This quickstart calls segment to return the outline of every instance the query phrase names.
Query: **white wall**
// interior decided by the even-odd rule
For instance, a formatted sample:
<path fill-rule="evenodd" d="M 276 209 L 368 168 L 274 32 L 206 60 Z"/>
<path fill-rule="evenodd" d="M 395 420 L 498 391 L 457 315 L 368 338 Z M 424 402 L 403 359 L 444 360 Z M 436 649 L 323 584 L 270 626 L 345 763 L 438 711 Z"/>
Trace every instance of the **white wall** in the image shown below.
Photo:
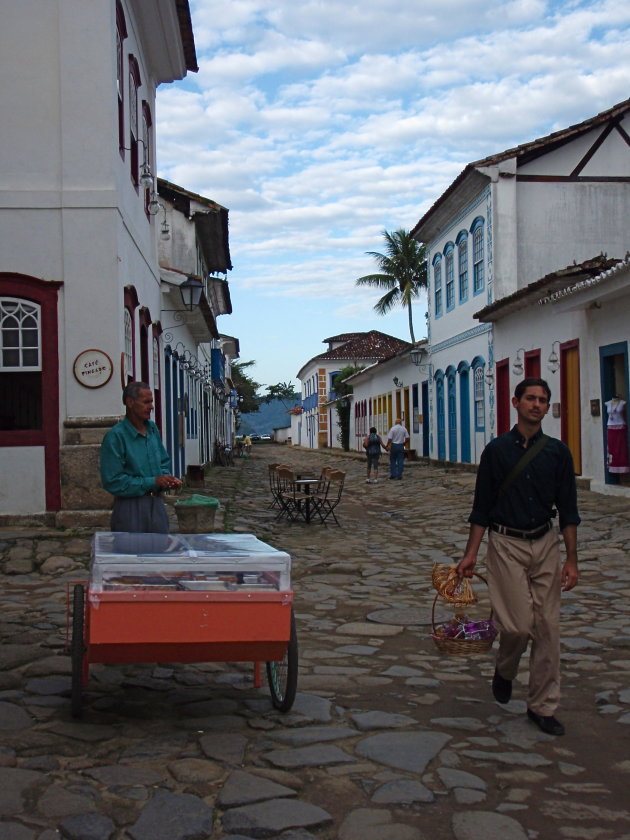
<path fill-rule="evenodd" d="M 44 513 L 46 509 L 45 486 L 42 477 L 44 473 L 44 447 L 6 447 L 0 449 L 0 474 L 5 478 L 0 484 L 0 513 L 8 514 Z"/>

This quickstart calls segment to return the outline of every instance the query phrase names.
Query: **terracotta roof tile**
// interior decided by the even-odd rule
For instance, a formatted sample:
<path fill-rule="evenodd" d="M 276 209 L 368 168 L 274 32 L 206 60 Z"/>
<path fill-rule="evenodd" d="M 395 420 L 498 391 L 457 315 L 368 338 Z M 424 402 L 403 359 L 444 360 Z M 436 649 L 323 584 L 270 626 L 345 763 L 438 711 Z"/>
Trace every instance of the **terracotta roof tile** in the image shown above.
<path fill-rule="evenodd" d="M 410 343 L 378 331 L 373 330 L 366 333 L 354 333 L 350 339 L 340 346 L 314 357 L 314 360 L 325 360 L 344 359 L 361 361 L 368 360 L 378 360 L 387 358 L 412 346 Z M 340 340 L 341 336 L 336 339 L 326 339 L 329 340 Z"/>

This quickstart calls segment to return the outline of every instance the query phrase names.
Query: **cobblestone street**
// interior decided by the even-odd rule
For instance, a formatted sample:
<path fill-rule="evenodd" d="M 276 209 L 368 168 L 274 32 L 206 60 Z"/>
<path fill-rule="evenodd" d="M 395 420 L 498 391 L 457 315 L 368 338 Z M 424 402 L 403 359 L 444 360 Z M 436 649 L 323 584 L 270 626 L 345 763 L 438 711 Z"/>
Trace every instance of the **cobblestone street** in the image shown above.
<path fill-rule="evenodd" d="M 364 460 L 337 452 L 314 452 L 258 443 L 251 457 L 207 471 L 205 490 L 222 501 L 219 526 L 254 535 L 292 556 L 300 667 L 297 699 L 289 714 L 273 710 L 267 686 L 254 688 L 250 664 L 91 665 L 82 720 L 70 717 L 70 660 L 65 652 L 67 583 L 86 577 L 91 533 L 9 528 L 0 529 L 3 574 L 0 661 L 0 837 L 4 840 L 185 840 L 266 838 L 337 840 L 630 840 L 630 551 L 630 500 L 580 491 L 580 585 L 562 600 L 562 700 L 558 715 L 568 733 L 560 739 L 545 735 L 525 718 L 525 667 L 508 706 L 495 704 L 490 689 L 494 655 L 455 657 L 439 653 L 431 638 L 432 564 L 459 560 L 466 540 L 475 474 L 414 462 L 406 465 L 403 481 L 389 481 L 383 460 L 379 484 L 366 484 Z M 279 461 L 318 473 L 325 464 L 347 470 L 343 499 L 336 511 L 341 526 L 278 521 L 269 506 L 268 462 Z"/>

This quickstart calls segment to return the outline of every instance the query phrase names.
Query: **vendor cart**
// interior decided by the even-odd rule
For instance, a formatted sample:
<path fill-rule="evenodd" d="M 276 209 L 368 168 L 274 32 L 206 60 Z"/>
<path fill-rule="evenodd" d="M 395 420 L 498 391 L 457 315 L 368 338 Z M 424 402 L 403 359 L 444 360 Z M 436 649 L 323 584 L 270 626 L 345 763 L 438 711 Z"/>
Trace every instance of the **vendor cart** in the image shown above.
<path fill-rule="evenodd" d="M 264 661 L 273 705 L 284 713 L 292 707 L 297 689 L 298 651 L 290 576 L 290 556 L 269 546 L 250 534 L 141 534 L 102 532 L 94 534 L 89 581 L 75 583 L 68 592 L 69 607 L 68 640 L 72 664 L 71 706 L 73 716 L 81 716 L 83 687 L 88 683 L 90 663 L 129 663 L 231 661 L 254 663 L 254 682 L 260 686 L 261 665 Z"/>

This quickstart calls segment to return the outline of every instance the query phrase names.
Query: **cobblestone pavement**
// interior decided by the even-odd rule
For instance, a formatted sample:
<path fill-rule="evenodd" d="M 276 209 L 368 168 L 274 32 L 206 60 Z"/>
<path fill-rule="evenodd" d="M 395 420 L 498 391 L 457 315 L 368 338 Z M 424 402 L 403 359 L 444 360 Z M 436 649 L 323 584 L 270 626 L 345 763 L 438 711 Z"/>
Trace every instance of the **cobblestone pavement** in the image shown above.
<path fill-rule="evenodd" d="M 298 695 L 292 711 L 284 715 L 272 709 L 267 687 L 254 688 L 251 665 L 222 663 L 137 665 L 91 665 L 83 719 L 73 720 L 69 706 L 70 662 L 65 652 L 66 584 L 82 576 L 89 556 L 89 533 L 7 529 L 0 531 L 3 578 L 0 619 L 0 833 L 1 840 L 193 840 L 268 837 L 288 840 L 512 840 L 516 839 L 630 840 L 630 567 L 630 505 L 628 500 L 581 492 L 581 584 L 563 597 L 563 700 L 558 715 L 567 727 L 566 737 L 546 736 L 525 718 L 524 668 L 508 706 L 496 705 L 491 696 L 492 653 L 460 658 L 441 654 L 430 639 L 433 592 L 430 580 L 431 564 L 459 558 L 465 542 L 474 475 L 419 463 L 407 464 L 403 480 L 365 484 L 365 464 L 358 458 L 262 444 L 232 467 L 211 469 L 206 490 L 222 501 L 225 528 L 250 533 L 291 554 L 300 652 Z M 330 463 L 348 471 L 337 526 L 276 521 L 269 507 L 267 465 L 272 459 L 315 471 Z"/>

